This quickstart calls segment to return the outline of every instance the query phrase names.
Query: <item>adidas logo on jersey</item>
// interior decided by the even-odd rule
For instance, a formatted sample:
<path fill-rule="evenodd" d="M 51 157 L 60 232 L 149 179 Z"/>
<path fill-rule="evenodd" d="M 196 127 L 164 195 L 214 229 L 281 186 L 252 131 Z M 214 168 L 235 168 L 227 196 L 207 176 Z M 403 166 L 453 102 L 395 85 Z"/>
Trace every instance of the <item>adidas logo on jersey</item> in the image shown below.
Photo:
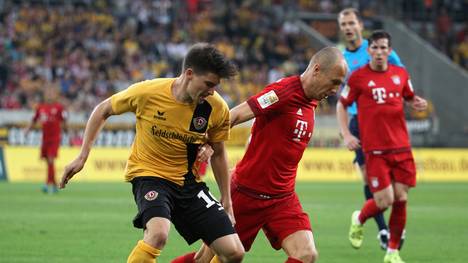
<path fill-rule="evenodd" d="M 371 87 L 376 86 L 375 82 L 372 80 L 370 80 L 368 84 L 368 87 Z"/>
<path fill-rule="evenodd" d="M 296 114 L 300 116 L 303 116 L 302 110 L 300 107 Z"/>

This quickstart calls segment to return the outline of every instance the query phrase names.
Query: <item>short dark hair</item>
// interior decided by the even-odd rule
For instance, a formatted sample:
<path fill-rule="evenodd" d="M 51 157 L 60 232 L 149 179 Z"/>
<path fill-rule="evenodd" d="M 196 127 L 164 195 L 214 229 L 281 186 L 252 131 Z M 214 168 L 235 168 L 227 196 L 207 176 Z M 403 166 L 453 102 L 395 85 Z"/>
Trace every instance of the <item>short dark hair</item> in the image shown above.
<path fill-rule="evenodd" d="M 316 53 L 315 53 L 311 59 L 310 64 L 310 65 L 313 64 L 317 63 L 321 66 L 321 70 L 325 73 L 329 72 L 343 57 L 342 53 L 338 48 L 329 46 L 320 50 Z"/>
<path fill-rule="evenodd" d="M 359 11 L 357 10 L 359 9 L 353 8 L 347 8 L 343 9 L 343 10 L 339 12 L 338 17 L 342 15 L 344 15 L 355 14 L 355 15 L 359 22 L 360 20 L 362 23 L 362 18 Z"/>
<path fill-rule="evenodd" d="M 209 73 L 213 73 L 222 78 L 229 78 L 235 76 L 237 73 L 237 68 L 234 63 L 229 60 L 214 46 L 210 44 L 206 43 L 197 43 L 190 48 L 183 61 L 182 69 L 184 71 L 189 68 L 193 69 L 194 73 L 202 75 Z"/>
<path fill-rule="evenodd" d="M 391 35 L 387 32 L 383 30 L 376 30 L 374 31 L 373 31 L 368 39 L 368 42 L 369 46 L 374 42 L 375 42 L 380 39 L 387 39 L 388 41 L 388 46 L 391 47 Z"/>

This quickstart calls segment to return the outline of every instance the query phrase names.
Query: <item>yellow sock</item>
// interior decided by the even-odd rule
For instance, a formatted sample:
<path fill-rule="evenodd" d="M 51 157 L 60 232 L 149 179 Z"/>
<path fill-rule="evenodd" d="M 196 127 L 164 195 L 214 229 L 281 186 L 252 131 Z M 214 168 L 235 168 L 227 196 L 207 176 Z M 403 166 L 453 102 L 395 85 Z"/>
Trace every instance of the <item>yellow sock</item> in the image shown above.
<path fill-rule="evenodd" d="M 210 262 L 211 263 L 220 263 L 222 262 L 218 259 L 217 255 L 215 255 Z"/>
<path fill-rule="evenodd" d="M 134 248 L 130 254 L 127 260 L 127 263 L 154 263 L 156 262 L 156 258 L 160 255 L 161 251 L 158 249 L 151 246 L 147 244 L 142 240 L 140 240 Z"/>

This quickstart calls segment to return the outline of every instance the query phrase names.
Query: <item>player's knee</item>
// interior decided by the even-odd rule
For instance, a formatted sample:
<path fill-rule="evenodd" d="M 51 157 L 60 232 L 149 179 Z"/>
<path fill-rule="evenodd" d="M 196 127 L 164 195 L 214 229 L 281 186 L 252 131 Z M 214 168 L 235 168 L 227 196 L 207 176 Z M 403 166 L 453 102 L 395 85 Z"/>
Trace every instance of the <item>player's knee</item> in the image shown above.
<path fill-rule="evenodd" d="M 387 208 L 391 207 L 394 201 L 394 196 L 389 194 L 387 194 L 376 197 L 374 194 L 374 199 L 376 203 L 377 207 L 383 210 L 387 209 Z"/>
<path fill-rule="evenodd" d="M 394 197 L 395 201 L 397 201 L 402 202 L 407 201 L 408 196 L 407 193 L 403 192 L 401 193 L 396 193 L 395 195 L 395 199 Z"/>
<path fill-rule="evenodd" d="M 305 263 L 313 263 L 317 261 L 318 257 L 318 251 L 315 249 L 311 247 L 307 247 L 307 248 L 299 250 L 297 254 L 293 257 L 296 258 L 300 260 Z"/>
<path fill-rule="evenodd" d="M 244 249 L 241 247 L 228 252 L 223 255 L 220 255 L 218 256 L 221 262 L 226 263 L 237 263 L 242 261 L 245 253 Z"/>
<path fill-rule="evenodd" d="M 168 233 L 166 233 L 158 231 L 159 232 L 154 231 L 150 231 L 146 233 L 145 238 L 145 242 L 146 242 L 150 245 L 156 248 L 162 249 L 165 245 L 167 241 L 168 237 Z"/>

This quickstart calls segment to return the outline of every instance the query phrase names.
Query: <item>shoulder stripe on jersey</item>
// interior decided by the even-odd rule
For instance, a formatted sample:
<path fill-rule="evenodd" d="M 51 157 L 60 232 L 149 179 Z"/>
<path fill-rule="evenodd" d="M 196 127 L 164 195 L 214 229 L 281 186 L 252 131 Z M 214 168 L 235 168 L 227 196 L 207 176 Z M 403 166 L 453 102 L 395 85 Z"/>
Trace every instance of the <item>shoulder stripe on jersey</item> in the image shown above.
<path fill-rule="evenodd" d="M 205 133 L 207 129 L 208 125 L 208 122 L 212 111 L 212 107 L 205 99 L 203 102 L 198 104 L 195 109 L 190 123 L 190 127 L 189 130 L 192 131 L 200 133 Z"/>
<path fill-rule="evenodd" d="M 192 169 L 195 162 L 198 151 L 198 146 L 199 148 L 200 144 L 194 144 L 188 143 L 187 145 L 186 143 L 187 151 L 187 172 L 184 176 L 184 185 L 187 181 L 191 181 L 195 180 L 195 176 L 193 173 Z"/>

